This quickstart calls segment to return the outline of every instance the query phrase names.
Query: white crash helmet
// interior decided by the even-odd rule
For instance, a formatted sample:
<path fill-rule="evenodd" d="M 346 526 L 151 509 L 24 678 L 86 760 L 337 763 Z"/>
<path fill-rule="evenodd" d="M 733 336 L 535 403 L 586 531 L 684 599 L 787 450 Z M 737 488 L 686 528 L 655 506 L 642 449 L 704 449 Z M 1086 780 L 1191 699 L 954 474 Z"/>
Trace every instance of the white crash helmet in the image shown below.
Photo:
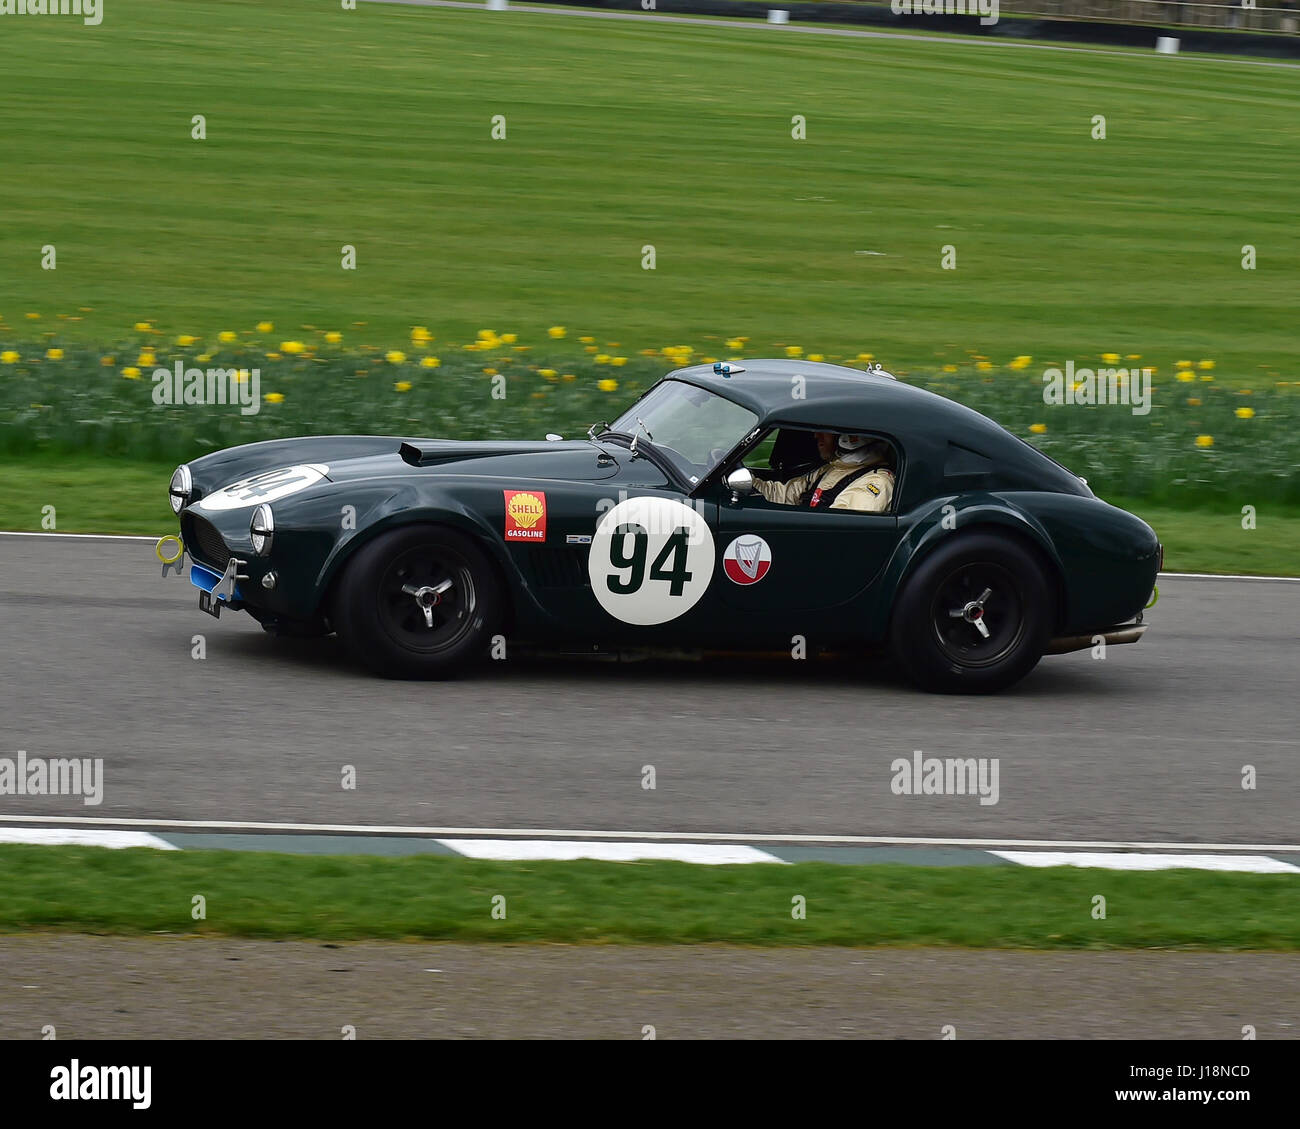
<path fill-rule="evenodd" d="M 875 436 L 859 434 L 840 434 L 837 440 L 836 450 L 839 457 L 852 456 L 852 462 L 865 462 L 869 460 L 884 461 L 888 459 L 890 448 L 886 441 Z"/>

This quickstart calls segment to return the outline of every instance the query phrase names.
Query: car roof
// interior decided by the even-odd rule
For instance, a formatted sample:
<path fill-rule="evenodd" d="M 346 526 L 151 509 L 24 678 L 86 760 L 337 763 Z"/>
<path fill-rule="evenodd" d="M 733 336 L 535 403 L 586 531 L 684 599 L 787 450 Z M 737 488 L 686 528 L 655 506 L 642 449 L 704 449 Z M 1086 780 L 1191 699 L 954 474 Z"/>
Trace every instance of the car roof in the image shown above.
<path fill-rule="evenodd" d="M 975 434 L 1000 443 L 1007 435 L 1001 427 L 976 411 L 932 392 L 902 382 L 889 375 L 824 363 L 787 359 L 755 359 L 731 363 L 732 375 L 719 374 L 713 365 L 697 365 L 675 370 L 664 379 L 679 379 L 713 391 L 752 410 L 762 422 L 835 428 L 839 430 L 890 430 L 902 424 L 906 430 L 942 428 L 953 436 Z M 802 395 L 795 397 L 792 392 L 797 386 Z M 794 385 L 795 378 L 802 378 L 802 385 Z"/>

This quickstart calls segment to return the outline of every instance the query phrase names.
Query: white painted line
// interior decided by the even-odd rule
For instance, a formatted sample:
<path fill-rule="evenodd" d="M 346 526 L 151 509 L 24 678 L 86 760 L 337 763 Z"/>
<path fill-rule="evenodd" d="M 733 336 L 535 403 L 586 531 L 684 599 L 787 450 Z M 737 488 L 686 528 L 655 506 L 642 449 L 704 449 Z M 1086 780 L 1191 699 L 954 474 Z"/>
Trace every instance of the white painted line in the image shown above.
<path fill-rule="evenodd" d="M 1135 871 L 1146 871 L 1170 869 L 1186 869 L 1262 873 L 1300 873 L 1300 868 L 1287 862 L 1259 855 L 1187 854 L 1183 855 L 1104 852 L 1028 852 L 995 850 L 990 852 L 1011 862 L 1030 867 L 1073 866 Z"/>
<path fill-rule="evenodd" d="M 546 840 L 474 839 L 439 839 L 442 845 L 470 858 L 512 861 L 595 859 L 605 861 L 665 860 L 714 865 L 749 863 L 784 863 L 781 859 L 751 846 L 690 843 L 614 843 Z"/>
<path fill-rule="evenodd" d="M 179 849 L 156 836 L 141 832 L 94 830 L 70 828 L 34 829 L 10 828 L 0 828 L 0 843 L 43 845 L 66 845 L 93 846 L 118 849 L 136 847 L 146 847 L 164 850 L 175 850 Z"/>
<path fill-rule="evenodd" d="M 1268 575 L 1234 574 L 1212 574 L 1177 572 L 1162 572 L 1157 575 L 1166 578 L 1219 580 L 1251 580 L 1300 582 L 1300 577 Z"/>
<path fill-rule="evenodd" d="M 260 831 L 439 838 L 502 838 L 607 841 L 762 843 L 785 845 L 816 844 L 855 846 L 917 846 L 1033 848 L 1055 849 L 1280 853 L 1300 853 L 1300 844 L 1259 844 L 1041 840 L 868 836 L 626 831 L 531 828 L 428 827 L 400 825 L 356 825 L 233 821 L 51 816 L 0 816 L 0 826 L 41 824 L 84 825 L 103 827 L 189 830 Z"/>
<path fill-rule="evenodd" d="M 0 531 L 0 536 L 11 537 L 46 537 L 62 539 L 88 539 L 157 542 L 160 538 L 140 535 L 124 535 L 42 532 Z M 174 534 L 164 534 L 160 536 L 174 536 Z"/>

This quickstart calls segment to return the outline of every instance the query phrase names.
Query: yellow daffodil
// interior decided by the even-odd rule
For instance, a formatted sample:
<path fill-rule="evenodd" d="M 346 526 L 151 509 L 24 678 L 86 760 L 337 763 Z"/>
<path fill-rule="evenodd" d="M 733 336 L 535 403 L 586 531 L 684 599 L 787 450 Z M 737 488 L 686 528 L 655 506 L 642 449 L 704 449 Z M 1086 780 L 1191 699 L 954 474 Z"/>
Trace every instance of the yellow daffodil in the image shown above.
<path fill-rule="evenodd" d="M 583 344 L 590 344 L 594 343 L 594 337 L 590 336 L 580 336 L 579 341 Z"/>
<path fill-rule="evenodd" d="M 1211 382 L 1215 379 L 1212 374 L 1204 373 L 1199 377 L 1202 382 Z"/>
<path fill-rule="evenodd" d="M 604 392 L 611 392 L 617 390 L 619 381 L 609 378 L 599 380 L 597 385 L 598 389 Z"/>
<path fill-rule="evenodd" d="M 572 382 L 576 380 L 576 375 L 571 373 L 567 373 L 562 375 L 561 379 L 566 382 Z"/>
<path fill-rule="evenodd" d="M 151 352 L 145 351 L 140 354 L 137 360 L 137 365 L 148 367 L 156 364 L 156 356 Z"/>
<path fill-rule="evenodd" d="M 396 350 L 390 350 L 385 355 L 385 360 L 389 363 L 395 365 L 400 365 L 406 361 L 406 356 L 403 352 Z"/>
<path fill-rule="evenodd" d="M 402 393 L 410 391 L 413 386 L 411 382 L 407 381 L 399 381 L 394 384 L 395 391 Z"/>
<path fill-rule="evenodd" d="M 150 331 L 152 327 L 150 322 L 146 321 L 139 321 L 134 324 L 134 330 L 141 332 L 146 332 Z"/>
<path fill-rule="evenodd" d="M 342 341 L 343 337 L 342 333 L 337 331 L 330 331 L 325 334 L 325 341 L 331 344 L 338 344 Z"/>
<path fill-rule="evenodd" d="M 264 398 L 268 403 L 277 404 L 284 402 L 285 397 L 284 394 L 277 392 L 266 393 Z"/>
<path fill-rule="evenodd" d="M 20 358 L 20 354 L 12 350 L 6 350 L 0 354 L 0 363 L 9 364 L 15 364 Z"/>
<path fill-rule="evenodd" d="M 274 329 L 274 323 L 270 321 L 262 321 L 257 324 L 256 328 L 259 333 L 271 333 Z M 280 401 L 271 401 L 275 403 Z"/>
<path fill-rule="evenodd" d="M 1047 430 L 1047 426 L 1043 423 L 1035 423 L 1030 425 L 1029 431 L 1035 434 L 1044 434 Z"/>
<path fill-rule="evenodd" d="M 611 357 L 610 364 L 616 367 L 621 367 L 625 365 L 628 358 L 621 356 Z"/>
<path fill-rule="evenodd" d="M 277 351 L 273 351 L 266 353 L 266 358 L 269 360 L 277 360 L 281 359 L 281 354 Z"/>
<path fill-rule="evenodd" d="M 942 366 L 942 372 L 952 374 L 958 372 L 958 366 L 950 363 Z"/>
<path fill-rule="evenodd" d="M 411 341 L 415 344 L 424 344 L 433 340 L 426 327 L 421 326 L 417 326 L 412 328 L 410 335 Z"/>
<path fill-rule="evenodd" d="M 47 350 L 46 357 L 51 360 L 59 360 L 63 359 L 64 354 L 61 348 L 54 347 Z"/>
<path fill-rule="evenodd" d="M 1202 370 L 1211 370 L 1215 368 L 1216 362 L 1211 359 L 1202 359 L 1197 366 Z"/>
<path fill-rule="evenodd" d="M 817 363 L 825 361 L 824 355 L 820 353 L 814 353 L 808 355 L 807 359 L 811 362 Z"/>
<path fill-rule="evenodd" d="M 1193 368 L 1193 363 L 1189 360 L 1179 360 L 1174 363 L 1177 369 Z"/>
<path fill-rule="evenodd" d="M 233 331 L 221 331 L 218 335 L 219 341 L 227 344 L 232 343 L 238 340 L 238 334 Z"/>
<path fill-rule="evenodd" d="M 205 354 L 199 354 L 196 358 L 197 362 L 203 364 L 210 362 L 212 358 L 211 354 Z"/>
<path fill-rule="evenodd" d="M 593 354 L 597 352 L 597 346 L 593 345 L 584 346 L 584 351 L 589 354 Z"/>
<path fill-rule="evenodd" d="M 1121 359 L 1119 353 L 1108 352 L 1101 355 L 1103 362 L 1109 365 L 1117 364 Z"/>
<path fill-rule="evenodd" d="M 1195 374 L 1188 370 L 1179 370 L 1176 374 L 1176 379 L 1180 382 L 1191 382 L 1195 380 Z"/>
<path fill-rule="evenodd" d="M 305 347 L 303 343 L 295 340 L 281 342 L 280 352 L 291 355 L 297 355 L 302 353 Z"/>
<path fill-rule="evenodd" d="M 517 341 L 517 335 L 514 333 L 509 333 L 501 335 L 500 339 L 502 343 L 514 345 Z"/>
<path fill-rule="evenodd" d="M 101 364 L 107 367 L 110 367 L 116 364 L 116 358 L 112 356 L 105 356 L 101 358 Z"/>
<path fill-rule="evenodd" d="M 739 350 L 744 348 L 744 340 L 740 338 L 731 338 L 726 341 L 726 347 L 731 350 Z"/>
<path fill-rule="evenodd" d="M 439 367 L 441 363 L 440 358 L 433 356 L 427 356 L 421 359 L 420 366 L 424 368 L 434 368 Z"/>
<path fill-rule="evenodd" d="M 25 318 L 32 320 L 38 320 L 41 318 L 41 314 L 36 312 L 29 312 L 25 314 Z"/>
<path fill-rule="evenodd" d="M 785 346 L 785 355 L 790 358 L 797 358 L 802 356 L 803 352 L 802 348 L 798 346 Z"/>
<path fill-rule="evenodd" d="M 545 391 L 535 391 L 531 394 L 531 398 L 536 399 L 543 399 L 547 396 Z"/>
<path fill-rule="evenodd" d="M 562 326 L 551 326 L 547 331 L 549 336 L 553 339 L 561 339 L 565 337 L 567 332 L 566 328 Z"/>
<path fill-rule="evenodd" d="M 492 376 L 496 376 L 500 374 L 495 367 L 486 367 L 482 370 L 485 375 Z"/>
<path fill-rule="evenodd" d="M 1140 360 L 1142 355 L 1136 354 L 1127 354 L 1126 359 L 1131 361 L 1134 360 Z"/>
<path fill-rule="evenodd" d="M 1249 407 L 1240 407 L 1235 410 L 1234 414 L 1241 419 L 1249 419 L 1254 417 L 1255 413 L 1254 409 Z"/>
<path fill-rule="evenodd" d="M 594 357 L 596 364 L 608 364 L 611 358 L 608 354 L 603 353 L 599 353 Z"/>
<path fill-rule="evenodd" d="M 127 366 L 122 369 L 121 375 L 125 378 L 130 379 L 140 379 L 141 374 L 140 369 L 134 366 Z"/>
<path fill-rule="evenodd" d="M 979 361 L 976 365 L 977 370 L 983 372 L 991 371 L 995 366 L 989 361 Z"/>
<path fill-rule="evenodd" d="M 1212 436 L 1208 435 L 1198 435 L 1195 440 L 1195 446 L 1202 448 L 1208 448 L 1213 446 L 1214 440 Z"/>
<path fill-rule="evenodd" d="M 1199 398 L 1193 397 L 1189 397 L 1186 402 L 1188 406 L 1195 407 L 1201 406 L 1202 402 Z"/>

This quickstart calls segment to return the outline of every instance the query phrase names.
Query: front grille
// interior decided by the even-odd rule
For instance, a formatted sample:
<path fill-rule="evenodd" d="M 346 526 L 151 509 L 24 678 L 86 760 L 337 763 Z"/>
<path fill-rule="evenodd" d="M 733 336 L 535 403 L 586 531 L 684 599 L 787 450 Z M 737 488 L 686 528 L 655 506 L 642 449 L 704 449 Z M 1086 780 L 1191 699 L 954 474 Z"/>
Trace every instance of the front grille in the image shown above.
<path fill-rule="evenodd" d="M 191 514 L 186 516 L 189 526 L 189 534 L 186 538 L 187 547 L 191 549 L 191 555 L 222 570 L 226 568 L 231 554 L 217 529 L 207 519 Z"/>

